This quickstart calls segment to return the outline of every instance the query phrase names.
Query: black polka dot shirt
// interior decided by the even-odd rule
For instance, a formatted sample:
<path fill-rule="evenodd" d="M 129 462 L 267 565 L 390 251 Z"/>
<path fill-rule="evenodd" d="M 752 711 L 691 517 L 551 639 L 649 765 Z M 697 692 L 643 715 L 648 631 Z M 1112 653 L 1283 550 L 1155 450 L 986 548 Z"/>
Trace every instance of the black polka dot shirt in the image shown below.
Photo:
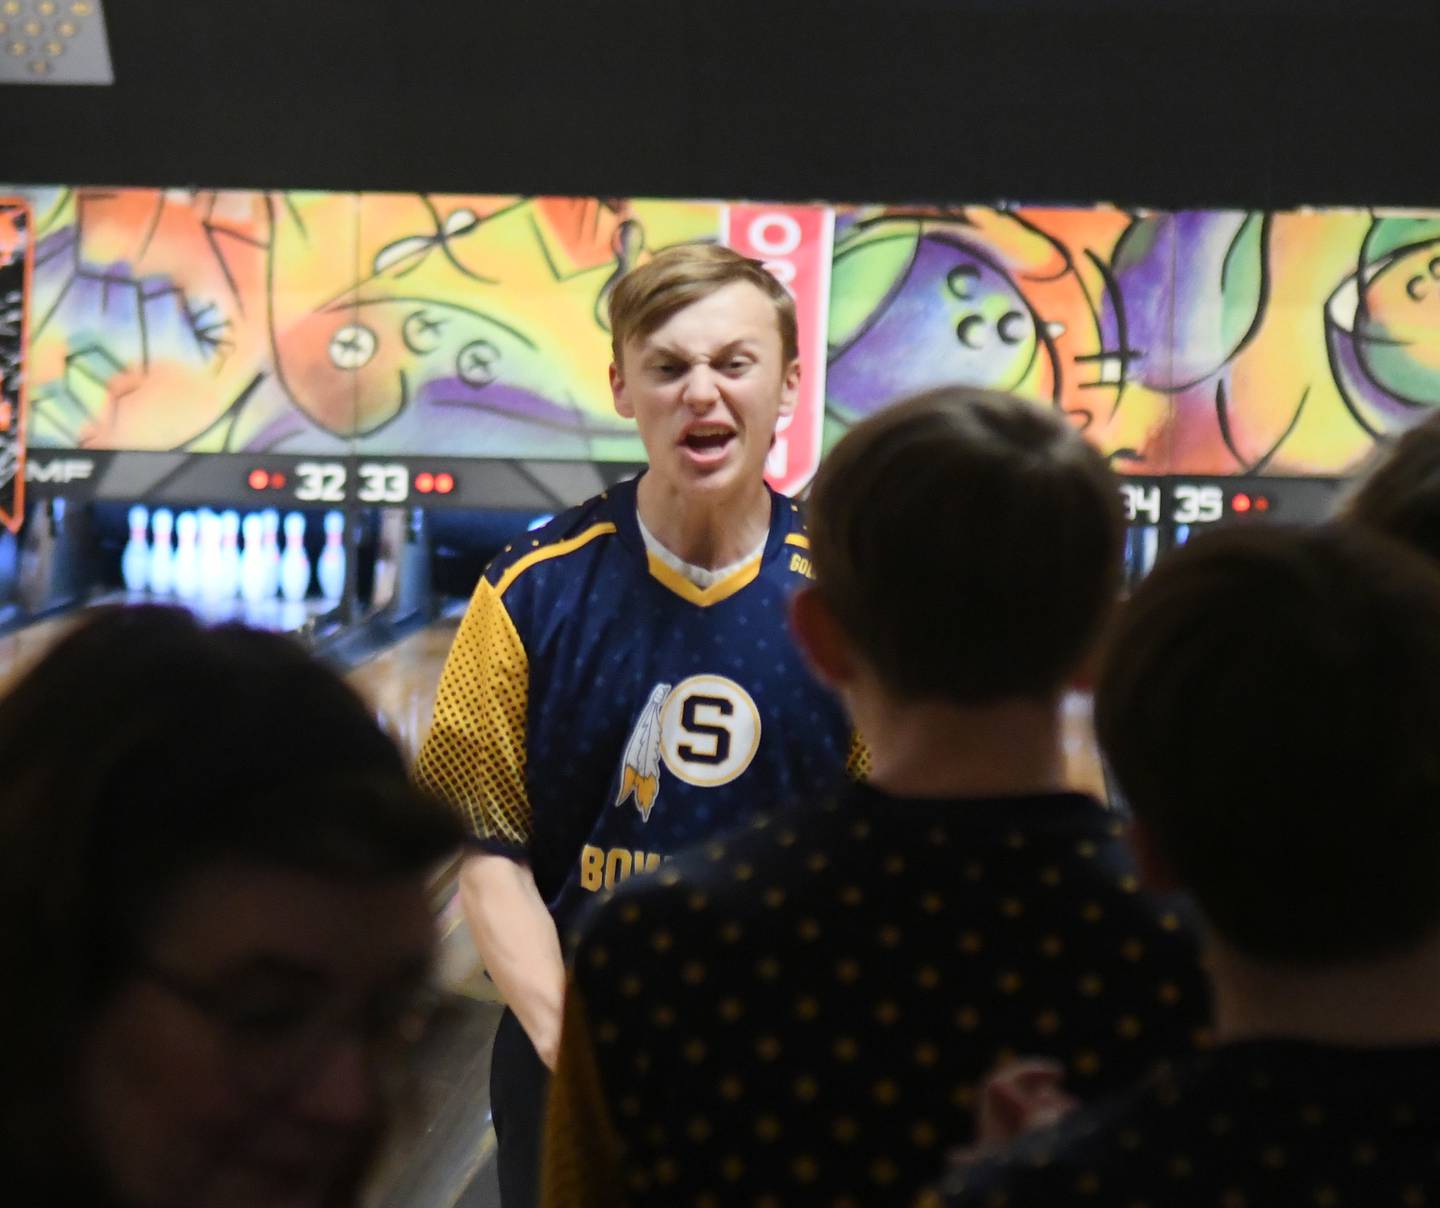
<path fill-rule="evenodd" d="M 1203 1039 L 1209 1008 L 1193 937 L 1181 918 L 1140 893 L 1116 823 L 1093 799 L 1075 794 L 958 801 L 896 799 L 857 783 L 824 805 L 790 813 L 694 852 L 627 884 L 592 917 L 575 955 L 572 983 L 584 1020 L 586 1059 L 606 1120 L 586 1122 L 568 1093 L 561 1132 L 601 1125 L 619 1139 L 616 1177 L 633 1203 L 902 1204 L 941 1174 L 946 1147 L 969 1139 L 978 1081 L 1006 1055 L 1049 1055 L 1064 1063 L 1071 1091 L 1087 1098 L 1127 1085 L 1162 1057 L 1191 1052 Z"/>
<path fill-rule="evenodd" d="M 1408 1049 L 1345 1049 L 1302 1042 L 1273 1040 L 1234 1044 L 1174 1064 L 1135 1090 L 1072 1117 L 1055 1128 L 1025 1137 L 1002 1158 L 952 1172 L 940 1193 L 921 1202 L 971 1208 L 1106 1204 L 1129 1208 L 1203 1205 L 1207 1208 L 1409 1208 L 1440 1203 L 1440 1046 Z"/>

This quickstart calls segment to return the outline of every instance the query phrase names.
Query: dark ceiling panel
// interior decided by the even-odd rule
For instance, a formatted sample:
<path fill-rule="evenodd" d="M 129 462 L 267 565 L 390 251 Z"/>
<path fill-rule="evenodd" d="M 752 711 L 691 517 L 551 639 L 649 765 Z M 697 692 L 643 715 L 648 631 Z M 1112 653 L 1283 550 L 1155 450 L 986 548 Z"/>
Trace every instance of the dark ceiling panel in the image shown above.
<path fill-rule="evenodd" d="M 178 5 L 166 0 L 125 0 L 107 7 L 117 83 L 111 88 L 0 88 L 9 134 L 0 175 L 19 181 L 856 199 L 1111 200 L 1131 204 L 1440 203 L 1440 165 L 1426 145 L 1439 21 L 1433 5 L 1345 6 L 1329 3 L 1061 3 L 795 3 L 730 0 L 725 5 L 537 0 L 504 6 L 447 0 L 257 0 Z"/>

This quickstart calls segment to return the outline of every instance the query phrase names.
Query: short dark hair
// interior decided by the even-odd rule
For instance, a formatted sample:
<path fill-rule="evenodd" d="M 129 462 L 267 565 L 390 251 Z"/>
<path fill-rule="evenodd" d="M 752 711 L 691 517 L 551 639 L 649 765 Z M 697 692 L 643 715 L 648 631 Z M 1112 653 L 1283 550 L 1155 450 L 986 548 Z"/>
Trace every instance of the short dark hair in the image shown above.
<path fill-rule="evenodd" d="M 0 1134 L 54 1145 L 64 1109 L 56 1100 L 76 1037 L 147 956 L 140 949 L 166 897 L 187 875 L 221 861 L 242 860 L 348 881 L 379 882 L 422 873 L 458 846 L 458 825 L 448 810 L 410 785 L 405 760 L 352 689 L 289 638 L 229 625 L 207 630 L 178 608 L 139 606 L 97 610 L 67 634 L 0 701 L 0 763 L 7 781 L 0 805 L 0 961 L 15 992 L 0 995 L 0 1031 L 11 1038 L 0 1079 Z"/>
<path fill-rule="evenodd" d="M 1325 964 L 1411 947 L 1440 921 L 1440 576 L 1413 551 L 1386 537 L 1336 524 L 1315 530 L 1243 529 L 1209 534 L 1163 560 L 1125 606 L 1107 642 L 1096 694 L 1097 733 L 1122 790 L 1216 930 L 1237 949 L 1262 959 Z"/>
<path fill-rule="evenodd" d="M 1398 538 L 1440 562 L 1440 414 L 1409 429 L 1395 440 L 1381 447 L 1373 463 L 1365 470 L 1341 510 L 1341 519 L 1364 525 Z"/>
<path fill-rule="evenodd" d="M 1103 458 L 1061 414 L 1015 397 L 953 385 L 926 392 L 886 408 L 852 429 L 825 458 L 811 494 L 810 528 L 818 590 L 849 637 L 892 691 L 906 698 L 942 698 L 970 706 L 1013 697 L 1045 698 L 1058 693 L 1086 655 L 1118 589 L 1124 533 L 1117 484 Z"/>
<path fill-rule="evenodd" d="M 794 299 L 785 286 L 758 261 L 746 257 L 720 244 L 691 243 L 668 247 L 621 278 L 610 295 L 609 308 L 614 364 L 621 365 L 625 342 L 646 338 L 681 310 L 736 282 L 747 282 L 763 292 L 774 306 L 784 362 L 789 365 L 799 355 L 797 317 Z"/>

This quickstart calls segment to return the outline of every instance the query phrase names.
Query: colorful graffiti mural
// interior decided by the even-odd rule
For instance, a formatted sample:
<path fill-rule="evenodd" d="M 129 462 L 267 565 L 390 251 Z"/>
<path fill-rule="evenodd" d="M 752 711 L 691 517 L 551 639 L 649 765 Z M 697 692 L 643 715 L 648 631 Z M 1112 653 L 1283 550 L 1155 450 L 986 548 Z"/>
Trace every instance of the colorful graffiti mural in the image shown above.
<path fill-rule="evenodd" d="M 639 440 L 610 407 L 605 302 L 619 273 L 672 242 L 725 237 L 723 203 L 626 199 L 19 188 L 35 214 L 35 256 L 28 368 L 30 444 L 35 447 L 640 459 Z M 1124 473 L 1339 475 L 1357 466 L 1377 440 L 1440 405 L 1440 215 L 1359 211 L 1134 213 L 1112 208 L 816 208 L 834 217 L 825 365 L 806 367 L 823 392 L 827 444 L 852 423 L 909 390 L 950 380 L 1011 390 L 1064 410 Z"/>
<path fill-rule="evenodd" d="M 31 217 L 28 206 L 22 199 L 0 197 L 0 526 L 13 530 L 19 525 L 24 501 L 24 440 L 26 401 L 27 302 L 32 261 Z"/>

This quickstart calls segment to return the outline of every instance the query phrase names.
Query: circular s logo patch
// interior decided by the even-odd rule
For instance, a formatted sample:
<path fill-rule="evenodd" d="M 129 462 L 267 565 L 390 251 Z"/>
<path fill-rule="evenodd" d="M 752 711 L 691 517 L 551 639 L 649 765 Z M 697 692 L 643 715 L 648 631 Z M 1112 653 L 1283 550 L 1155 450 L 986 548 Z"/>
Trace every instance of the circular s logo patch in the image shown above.
<path fill-rule="evenodd" d="M 732 680 L 717 675 L 695 675 L 674 686 L 663 706 L 660 724 L 660 751 L 666 767 L 678 778 L 698 787 L 715 787 L 728 783 L 746 770 L 758 748 L 761 732 L 759 712 L 749 694 Z"/>

